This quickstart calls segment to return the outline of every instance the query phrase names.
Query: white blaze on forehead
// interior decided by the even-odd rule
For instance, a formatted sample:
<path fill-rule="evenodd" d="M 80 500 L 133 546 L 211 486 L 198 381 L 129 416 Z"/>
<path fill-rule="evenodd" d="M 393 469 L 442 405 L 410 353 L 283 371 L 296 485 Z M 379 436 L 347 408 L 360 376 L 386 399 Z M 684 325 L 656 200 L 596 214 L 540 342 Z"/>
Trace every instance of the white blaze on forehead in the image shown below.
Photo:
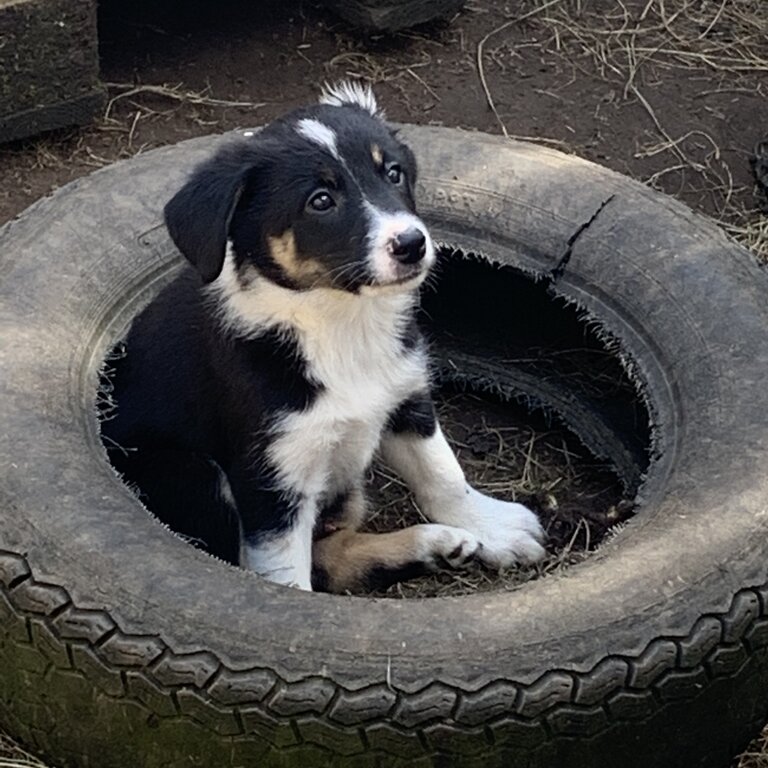
<path fill-rule="evenodd" d="M 305 138 L 321 146 L 329 151 L 334 157 L 338 157 L 338 152 L 336 140 L 336 134 L 334 130 L 318 120 L 310 118 L 304 118 L 298 122 L 296 128 L 297 132 Z"/>
<path fill-rule="evenodd" d="M 375 96 L 370 86 L 365 85 L 352 81 L 341 81 L 333 84 L 325 84 L 320 97 L 320 103 L 334 106 L 353 105 L 360 107 L 374 116 L 384 118 L 384 112 L 379 109 Z"/>

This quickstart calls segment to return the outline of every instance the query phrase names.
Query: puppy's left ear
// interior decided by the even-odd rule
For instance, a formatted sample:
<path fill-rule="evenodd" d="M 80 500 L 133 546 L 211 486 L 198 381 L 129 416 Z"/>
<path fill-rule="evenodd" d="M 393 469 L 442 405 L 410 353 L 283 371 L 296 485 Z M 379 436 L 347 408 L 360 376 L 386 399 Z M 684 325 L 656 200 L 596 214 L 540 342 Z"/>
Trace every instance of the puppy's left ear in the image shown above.
<path fill-rule="evenodd" d="M 243 147 L 229 146 L 197 168 L 191 177 L 166 205 L 164 209 L 165 222 L 172 239 L 179 250 L 199 272 L 204 282 L 208 283 L 217 278 L 222 269 L 230 223 L 246 182 L 246 177 L 250 166 L 245 160 Z"/>

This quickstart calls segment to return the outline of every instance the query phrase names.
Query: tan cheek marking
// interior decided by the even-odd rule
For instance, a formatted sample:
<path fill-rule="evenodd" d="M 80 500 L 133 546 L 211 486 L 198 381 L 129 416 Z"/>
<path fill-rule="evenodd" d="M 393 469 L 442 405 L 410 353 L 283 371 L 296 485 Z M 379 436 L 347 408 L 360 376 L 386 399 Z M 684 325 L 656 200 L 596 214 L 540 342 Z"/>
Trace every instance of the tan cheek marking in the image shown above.
<path fill-rule="evenodd" d="M 380 168 L 383 164 L 383 154 L 381 148 L 376 144 L 371 145 L 371 155 L 373 159 L 376 166 Z"/>
<path fill-rule="evenodd" d="M 299 282 L 318 277 L 323 271 L 321 266 L 315 261 L 311 259 L 302 260 L 298 256 L 293 230 L 288 229 L 281 235 L 268 237 L 268 244 L 271 256 L 275 263 L 279 265 L 286 275 Z"/>

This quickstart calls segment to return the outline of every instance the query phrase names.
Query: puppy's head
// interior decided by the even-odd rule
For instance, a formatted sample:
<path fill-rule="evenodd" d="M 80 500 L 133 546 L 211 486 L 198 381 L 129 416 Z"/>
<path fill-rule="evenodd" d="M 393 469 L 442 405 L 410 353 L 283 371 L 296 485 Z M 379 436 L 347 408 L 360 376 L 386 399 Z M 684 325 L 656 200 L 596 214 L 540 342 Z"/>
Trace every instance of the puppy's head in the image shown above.
<path fill-rule="evenodd" d="M 371 91 L 349 83 L 327 89 L 318 105 L 294 111 L 259 132 L 226 147 L 199 168 L 165 207 L 166 224 L 176 245 L 208 283 L 216 279 L 221 271 L 229 240 L 238 276 L 245 284 L 257 273 L 284 287 L 300 290 L 322 287 L 362 293 L 383 290 L 407 290 L 419 284 L 434 261 L 434 247 L 425 226 L 415 213 L 414 192 L 416 164 L 412 153 L 383 120 Z"/>

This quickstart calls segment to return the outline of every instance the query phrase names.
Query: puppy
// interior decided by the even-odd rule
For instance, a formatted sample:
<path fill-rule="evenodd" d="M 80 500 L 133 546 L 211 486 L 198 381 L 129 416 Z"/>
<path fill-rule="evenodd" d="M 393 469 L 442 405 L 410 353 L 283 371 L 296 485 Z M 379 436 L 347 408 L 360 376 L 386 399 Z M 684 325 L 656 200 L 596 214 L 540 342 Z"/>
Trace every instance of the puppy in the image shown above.
<path fill-rule="evenodd" d="M 295 111 L 257 132 L 230 143 L 197 169 L 164 209 L 169 234 L 190 265 L 134 322 L 114 378 L 117 415 L 103 426 L 116 467 L 162 521 L 218 556 L 281 584 L 339 592 L 382 586 L 446 563 L 457 567 L 476 557 L 497 568 L 541 559 L 543 534 L 535 514 L 519 504 L 493 500 L 470 487 L 438 424 L 430 396 L 427 351 L 415 321 L 420 287 L 435 260 L 435 248 L 414 204 L 416 165 L 412 152 L 385 123 L 371 91 L 350 82 L 327 88 L 317 105 Z M 366 515 L 364 477 L 377 449 L 412 489 L 429 523 L 382 535 L 357 532 Z"/>

